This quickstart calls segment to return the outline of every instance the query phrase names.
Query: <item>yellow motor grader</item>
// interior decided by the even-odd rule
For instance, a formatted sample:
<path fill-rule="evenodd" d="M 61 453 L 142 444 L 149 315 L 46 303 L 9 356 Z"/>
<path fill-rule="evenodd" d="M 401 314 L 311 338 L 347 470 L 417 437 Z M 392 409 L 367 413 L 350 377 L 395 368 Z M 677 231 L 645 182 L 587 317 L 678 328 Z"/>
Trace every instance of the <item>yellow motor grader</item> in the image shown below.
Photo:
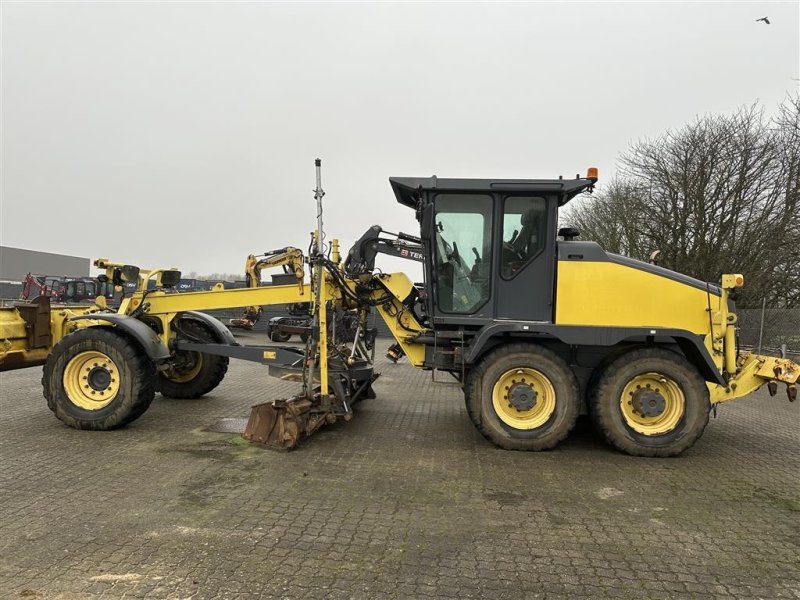
<path fill-rule="evenodd" d="M 773 395 L 779 383 L 786 385 L 790 400 L 795 399 L 800 366 L 786 359 L 739 352 L 736 335 L 736 313 L 729 291 L 744 285 L 741 274 L 725 274 L 718 285 L 605 251 L 594 242 L 576 240 L 577 231 L 557 228 L 557 210 L 579 194 L 593 191 L 597 170 L 575 179 L 519 180 L 494 179 L 390 178 L 396 201 L 416 212 L 420 235 L 389 233 L 374 225 L 341 257 L 337 240 L 324 244 L 320 163 L 317 159 L 317 223 L 308 257 L 293 248 L 283 248 L 276 263 L 288 264 L 289 282 L 241 289 L 173 293 L 181 274 L 175 269 L 145 270 L 99 258 L 95 263 L 115 285 L 137 280 L 139 286 L 113 313 L 102 305 L 51 309 L 46 302 L 4 309 L 0 316 L 0 369 L 44 363 L 43 386 L 49 408 L 65 423 L 78 429 L 105 430 L 123 426 L 143 414 L 158 391 L 166 397 L 191 398 L 210 392 L 224 379 L 230 357 L 264 363 L 272 374 L 303 383 L 297 396 L 254 405 L 244 436 L 276 448 L 290 448 L 326 423 L 351 419 L 356 401 L 373 396 L 375 329 L 370 327 L 370 314 L 377 311 L 413 367 L 448 372 L 461 384 L 469 418 L 484 436 L 503 449 L 542 450 L 552 448 L 568 435 L 580 413 L 587 412 L 611 445 L 637 456 L 674 456 L 691 446 L 701 436 L 713 405 L 745 396 L 767 383 Z M 310 302 L 313 318 L 305 346 L 240 346 L 224 325 L 202 311 Z M 380 252 L 423 262 L 425 283 L 414 285 L 404 273 L 383 273 L 374 267 Z M 355 332 L 346 337 L 336 330 L 337 314 L 355 315 Z"/>

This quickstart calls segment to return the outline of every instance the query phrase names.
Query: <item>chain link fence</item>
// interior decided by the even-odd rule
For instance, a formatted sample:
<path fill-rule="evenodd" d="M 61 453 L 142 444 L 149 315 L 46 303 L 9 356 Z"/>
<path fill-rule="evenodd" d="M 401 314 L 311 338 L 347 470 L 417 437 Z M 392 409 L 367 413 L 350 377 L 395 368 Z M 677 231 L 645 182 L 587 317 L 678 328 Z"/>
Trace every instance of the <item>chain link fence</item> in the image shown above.
<path fill-rule="evenodd" d="M 795 358 L 800 357 L 800 309 L 777 309 L 765 307 L 759 309 L 737 309 L 740 347 L 745 349 L 758 351 L 762 354 L 779 355 L 783 352 L 788 356 Z"/>

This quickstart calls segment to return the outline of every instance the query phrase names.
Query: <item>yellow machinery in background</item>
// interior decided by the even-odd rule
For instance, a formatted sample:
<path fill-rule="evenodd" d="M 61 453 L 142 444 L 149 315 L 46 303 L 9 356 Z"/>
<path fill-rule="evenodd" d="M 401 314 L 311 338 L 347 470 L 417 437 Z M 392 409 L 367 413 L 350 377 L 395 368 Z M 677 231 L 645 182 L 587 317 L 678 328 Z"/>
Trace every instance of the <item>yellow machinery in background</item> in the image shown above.
<path fill-rule="evenodd" d="M 597 179 L 596 169 L 576 179 L 505 180 L 390 178 L 396 200 L 416 212 L 420 236 L 371 228 L 341 257 L 337 240 L 324 244 L 320 161 L 316 161 L 318 218 L 309 257 L 292 247 L 248 259 L 249 288 L 175 294 L 180 272 L 174 269 L 145 270 L 101 259 L 95 264 L 106 271 L 100 278 L 118 285 L 137 280 L 138 287 L 114 312 L 99 306 L 51 309 L 44 305 L 11 307 L 0 313 L 0 369 L 45 363 L 43 385 L 49 408 L 66 424 L 81 429 L 106 430 L 126 425 L 146 411 L 156 392 L 169 397 L 194 398 L 209 392 L 223 381 L 230 357 L 264 363 L 277 376 L 302 382 L 298 395 L 255 405 L 245 433 L 246 438 L 278 448 L 290 448 L 328 422 L 351 419 L 355 402 L 373 396 L 375 330 L 369 316 L 377 311 L 413 367 L 448 372 L 462 386 L 468 417 L 488 440 L 505 449 L 542 450 L 554 447 L 570 433 L 579 414 L 586 411 L 611 445 L 634 456 L 676 456 L 701 436 L 713 405 L 745 396 L 767 383 L 773 395 L 782 383 L 793 401 L 800 367 L 787 359 L 740 352 L 736 339 L 736 312 L 730 293 L 744 283 L 742 275 L 726 273 L 719 285 L 705 282 L 653 265 L 605 252 L 596 242 L 579 241 L 575 230 L 557 228 L 558 209 L 580 193 L 591 192 Z M 311 302 L 313 319 L 305 346 L 241 346 L 224 325 L 202 311 L 246 307 L 246 319 L 253 321 L 263 305 Z M 425 284 L 415 284 L 403 273 L 381 273 L 374 264 L 380 252 L 424 262 Z M 262 267 L 284 266 L 286 283 L 258 286 Z M 355 330 L 343 335 L 335 315 L 354 314 Z"/>
<path fill-rule="evenodd" d="M 246 284 L 248 288 L 257 288 L 262 286 L 261 271 L 266 268 L 284 267 L 284 277 L 295 281 L 299 288 L 300 295 L 303 296 L 305 271 L 304 258 L 301 250 L 291 247 L 271 251 L 259 256 L 248 255 L 245 265 Z M 230 326 L 251 331 L 260 319 L 262 312 L 262 306 L 247 306 L 242 317 L 230 320 Z"/>

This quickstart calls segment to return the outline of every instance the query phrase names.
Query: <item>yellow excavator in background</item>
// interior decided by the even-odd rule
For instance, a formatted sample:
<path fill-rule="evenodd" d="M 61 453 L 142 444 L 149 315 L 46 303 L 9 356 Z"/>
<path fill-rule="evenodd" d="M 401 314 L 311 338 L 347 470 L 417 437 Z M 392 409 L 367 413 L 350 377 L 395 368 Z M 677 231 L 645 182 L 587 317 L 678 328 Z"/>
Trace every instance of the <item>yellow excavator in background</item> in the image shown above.
<path fill-rule="evenodd" d="M 287 247 L 271 251 L 258 256 L 252 254 L 248 256 L 245 265 L 246 288 L 257 288 L 262 285 L 261 270 L 267 268 L 283 267 L 284 275 L 272 275 L 273 283 L 284 283 L 288 280 L 298 284 L 300 295 L 303 295 L 304 283 L 304 262 L 302 250 L 292 247 Z M 262 306 L 247 306 L 241 318 L 230 319 L 229 323 L 231 327 L 252 330 L 260 319 L 263 311 Z"/>
<path fill-rule="evenodd" d="M 788 359 L 741 352 L 736 342 L 736 309 L 729 293 L 744 284 L 741 274 L 724 274 L 719 284 L 702 281 L 647 263 L 606 252 L 595 242 L 577 240 L 577 231 L 557 228 L 557 210 L 579 194 L 591 192 L 598 178 L 595 169 L 576 179 L 498 179 L 390 178 L 397 201 L 416 213 L 420 235 L 393 234 L 373 226 L 341 257 L 337 239 L 323 244 L 321 164 L 317 159 L 317 222 L 308 258 L 291 248 L 253 261 L 250 288 L 173 294 L 181 273 L 174 269 L 147 270 L 102 259 L 95 263 L 115 285 L 136 280 L 138 287 L 114 313 L 100 306 L 50 311 L 48 305 L 0 313 L 0 369 L 45 362 L 43 384 L 48 406 L 62 422 L 79 429 L 105 430 L 123 426 L 142 415 L 157 392 L 170 397 L 197 397 L 213 389 L 224 378 L 230 357 L 268 364 L 271 374 L 303 382 L 296 396 L 254 406 L 244 437 L 277 448 L 290 448 L 328 422 L 351 419 L 355 402 L 373 396 L 375 329 L 369 326 L 372 312 L 379 314 L 413 367 L 448 372 L 463 388 L 467 415 L 485 437 L 504 449 L 543 450 L 554 447 L 570 433 L 580 413 L 587 413 L 610 445 L 636 456 L 674 456 L 688 448 L 703 434 L 712 406 L 748 395 L 766 383 L 773 394 L 782 383 L 794 401 L 800 366 Z M 307 346 L 241 346 L 223 324 L 201 311 L 311 301 L 313 318 Z M 424 262 L 425 284 L 415 286 L 404 273 L 382 273 L 374 264 L 380 252 Z M 266 265 L 289 265 L 289 282 L 257 287 L 259 271 Z M 355 334 L 343 342 L 330 315 L 345 312 L 355 316 Z"/>

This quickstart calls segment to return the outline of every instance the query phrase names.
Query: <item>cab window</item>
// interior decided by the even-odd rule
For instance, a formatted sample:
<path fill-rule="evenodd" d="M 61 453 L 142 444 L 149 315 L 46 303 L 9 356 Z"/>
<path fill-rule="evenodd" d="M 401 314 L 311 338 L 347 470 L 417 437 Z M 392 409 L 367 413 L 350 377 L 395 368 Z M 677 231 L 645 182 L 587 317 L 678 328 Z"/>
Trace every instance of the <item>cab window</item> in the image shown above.
<path fill-rule="evenodd" d="M 435 199 L 435 266 L 438 308 L 443 312 L 468 314 L 473 313 L 488 300 L 490 292 L 491 234 L 493 201 L 491 196 L 468 194 L 438 194 Z"/>
<path fill-rule="evenodd" d="M 501 263 L 501 276 L 505 279 L 513 278 L 527 264 L 544 249 L 547 229 L 546 224 L 547 216 L 545 199 L 541 197 L 527 197 L 513 196 L 505 198 L 503 214 L 503 237 Z"/>

